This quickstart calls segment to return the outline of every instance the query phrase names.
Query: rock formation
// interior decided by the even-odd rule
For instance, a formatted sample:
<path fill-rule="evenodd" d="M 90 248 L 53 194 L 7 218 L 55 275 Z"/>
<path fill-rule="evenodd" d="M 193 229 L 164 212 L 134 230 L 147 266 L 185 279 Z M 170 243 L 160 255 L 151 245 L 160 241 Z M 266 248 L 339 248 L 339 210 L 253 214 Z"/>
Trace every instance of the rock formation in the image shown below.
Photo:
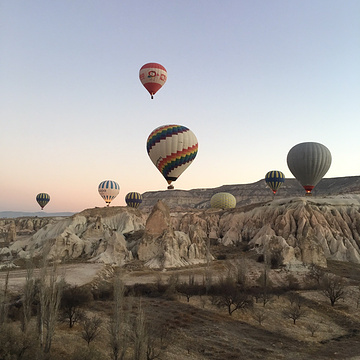
<path fill-rule="evenodd" d="M 263 178 L 255 183 L 245 184 L 224 185 L 216 188 L 193 189 L 188 191 L 184 190 L 177 190 L 153 191 L 142 194 L 143 198 L 141 209 L 145 209 L 149 210 L 155 205 L 158 200 L 161 200 L 167 204 L 171 210 L 190 209 L 205 209 L 210 208 L 210 200 L 213 195 L 219 192 L 227 192 L 235 196 L 237 203 L 237 207 L 271 201 L 273 198 L 273 194 Z M 313 191 L 313 195 L 322 197 L 331 195 L 356 194 L 360 194 L 360 176 L 354 176 L 350 177 L 330 178 L 323 178 Z M 278 191 L 276 197 L 279 198 L 288 198 L 304 196 L 304 190 L 297 180 L 293 178 L 288 178 Z"/>
<path fill-rule="evenodd" d="M 145 266 L 152 268 L 170 268 L 202 263 L 207 262 L 207 257 L 206 238 L 201 230 L 189 232 L 175 231 L 171 223 L 171 216 L 168 208 L 163 202 L 158 201 L 146 222 L 145 232 L 138 245 L 137 251 L 137 255 L 140 260 L 146 261 Z"/>
<path fill-rule="evenodd" d="M 7 242 L 10 243 L 15 241 L 16 239 L 16 228 L 15 221 L 11 221 L 11 223 L 9 225 L 7 234 L 6 239 Z"/>
<path fill-rule="evenodd" d="M 0 259 L 7 260 L 15 254 L 19 257 L 25 258 L 30 257 L 38 257 L 42 255 L 45 250 L 50 258 L 55 258 L 64 261 L 79 259 L 113 264 L 122 265 L 132 259 L 132 253 L 127 249 L 124 234 L 144 228 L 145 216 L 141 213 L 132 209 L 120 208 L 103 208 L 87 210 L 68 218 L 47 219 L 48 223 L 33 234 L 25 239 L 19 240 L 12 244 L 7 248 L 3 248 L 0 252 Z"/>
<path fill-rule="evenodd" d="M 326 266 L 327 259 L 330 259 L 360 263 L 360 195 L 340 195 L 323 197 L 279 198 L 274 200 L 227 210 L 205 209 L 170 210 L 164 202 L 158 201 L 150 214 L 145 211 L 124 207 L 115 207 L 88 209 L 71 217 L 61 218 L 1 220 L 0 227 L 3 245 L 0 249 L 0 260 L 10 262 L 20 258 L 35 256 L 41 256 L 46 247 L 50 257 L 68 261 L 77 259 L 110 264 L 123 265 L 136 258 L 150 268 L 162 268 L 177 267 L 203 263 L 210 260 L 209 244 L 221 244 L 230 248 L 240 244 L 259 255 L 263 255 L 270 262 L 275 261 L 287 265 L 302 263 Z M 16 230 L 16 241 L 5 242 L 6 238 L 14 238 L 14 223 Z M 42 220 L 42 227 L 37 229 Z"/>
<path fill-rule="evenodd" d="M 173 212 L 173 222 L 179 230 L 188 231 L 190 224 L 196 224 L 202 228 L 204 234 L 208 234 L 209 238 L 227 246 L 235 246 L 240 243 L 247 243 L 251 249 L 270 258 L 280 256 L 284 265 L 299 262 L 307 264 L 313 263 L 322 266 L 326 266 L 326 259 L 330 259 L 360 263 L 360 197 L 353 195 L 346 196 L 315 198 L 317 197 L 281 199 L 261 204 L 223 211 L 209 210 L 181 212 Z"/>

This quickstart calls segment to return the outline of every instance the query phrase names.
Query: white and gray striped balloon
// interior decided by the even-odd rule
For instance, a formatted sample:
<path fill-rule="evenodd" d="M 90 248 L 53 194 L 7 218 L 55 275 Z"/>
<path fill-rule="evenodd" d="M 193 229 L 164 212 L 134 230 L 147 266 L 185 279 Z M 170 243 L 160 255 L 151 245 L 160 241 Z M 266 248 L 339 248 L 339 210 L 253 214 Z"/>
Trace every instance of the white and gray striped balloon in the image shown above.
<path fill-rule="evenodd" d="M 290 150 L 287 156 L 287 163 L 291 172 L 304 188 L 307 194 L 311 194 L 312 189 L 317 185 L 330 168 L 332 160 L 331 154 L 328 148 L 320 143 L 312 142 L 305 142 L 296 145 L 292 148 Z"/>

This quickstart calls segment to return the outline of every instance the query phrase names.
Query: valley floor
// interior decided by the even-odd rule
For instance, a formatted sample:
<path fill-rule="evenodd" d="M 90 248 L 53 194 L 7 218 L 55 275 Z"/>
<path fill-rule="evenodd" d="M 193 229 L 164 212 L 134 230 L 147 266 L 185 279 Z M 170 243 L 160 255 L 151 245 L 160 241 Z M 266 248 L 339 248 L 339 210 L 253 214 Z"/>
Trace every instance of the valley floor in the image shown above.
<path fill-rule="evenodd" d="M 329 270 L 342 276 L 348 281 L 345 298 L 331 307 L 328 299 L 319 291 L 302 290 L 296 291 L 301 297 L 304 314 L 294 325 L 292 320 L 283 316 L 283 310 L 290 305 L 289 294 L 274 296 L 264 308 L 262 304 L 254 303 L 254 309 L 263 310 L 266 316 L 261 325 L 255 320 L 253 310 L 237 310 L 231 317 L 224 308 L 217 308 L 211 302 L 210 297 L 192 296 L 188 303 L 185 297 L 178 294 L 171 299 L 163 297 L 144 297 L 132 299 L 134 310 L 141 303 L 150 324 L 156 327 L 166 326 L 166 346 L 162 350 L 159 359 L 166 360 L 198 360 L 209 359 L 216 360 L 247 359 L 297 359 L 301 360 L 314 359 L 347 359 L 351 360 L 360 359 L 360 309 L 358 308 L 360 271 L 358 265 L 336 262 L 329 262 Z M 145 270 L 135 262 L 121 270 L 121 276 L 127 285 L 165 282 L 174 274 L 184 281 L 194 275 L 197 282 L 201 283 L 206 267 L 200 267 L 163 271 Z M 73 285 L 83 285 L 90 282 L 96 283 L 112 276 L 112 267 L 99 264 L 80 263 L 63 265 L 59 267 L 67 282 Z M 79 324 L 70 329 L 64 324 L 59 324 L 53 343 L 53 351 L 57 353 L 57 359 L 69 359 L 69 350 L 77 347 L 86 349 L 86 344 L 81 338 Z M 94 301 L 87 311 L 106 319 L 111 316 L 111 301 Z M 20 291 L 25 280 L 26 270 L 10 270 L 9 287 L 11 291 Z M 225 261 L 214 261 L 210 268 L 214 277 L 226 274 L 233 265 L 233 259 Z M 92 344 L 109 356 L 109 351 L 106 325 L 103 325 L 102 335 Z M 260 273 L 263 265 L 251 260 L 248 272 L 255 279 Z M 288 272 L 274 270 L 271 275 L 274 282 L 281 281 L 281 277 Z M 7 271 L 1 271 L 0 276 L 0 289 L 4 286 Z M 313 336 L 308 326 L 313 323 L 319 324 Z"/>

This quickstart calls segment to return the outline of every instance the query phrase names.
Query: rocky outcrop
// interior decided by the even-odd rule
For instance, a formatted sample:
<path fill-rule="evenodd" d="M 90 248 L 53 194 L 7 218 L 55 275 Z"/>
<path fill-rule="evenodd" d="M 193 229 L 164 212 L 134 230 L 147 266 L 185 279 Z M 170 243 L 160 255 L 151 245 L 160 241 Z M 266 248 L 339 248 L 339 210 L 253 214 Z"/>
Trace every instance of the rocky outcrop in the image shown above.
<path fill-rule="evenodd" d="M 171 218 L 169 210 L 167 206 L 162 202 L 158 201 L 154 207 L 151 213 L 146 222 L 145 229 L 146 235 L 150 236 L 154 236 L 154 237 L 162 235 L 166 231 L 171 231 L 172 228 L 171 223 Z"/>
<path fill-rule="evenodd" d="M 209 210 L 205 211 L 199 211 L 195 214 L 179 214 L 179 218 L 175 222 L 179 229 L 188 227 L 191 217 L 196 223 L 201 224 L 203 231 L 207 231 L 210 237 L 217 236 L 217 242 L 227 246 L 233 246 L 244 242 L 248 243 L 249 247 L 269 257 L 278 256 L 279 251 L 284 264 L 288 264 L 299 261 L 308 264 L 314 263 L 326 267 L 326 259 L 332 259 L 360 263 L 360 202 L 358 197 L 350 196 L 339 196 L 341 197 L 307 198 L 295 198 L 275 200 L 249 209 L 248 207 L 222 211 Z"/>
<path fill-rule="evenodd" d="M 175 231 L 171 223 L 171 216 L 168 208 L 163 202 L 158 201 L 150 215 L 146 223 L 144 236 L 141 239 L 137 248 L 137 255 L 139 259 L 145 261 L 145 265 L 151 268 L 171 268 L 197 264 L 206 262 L 208 257 L 205 237 L 200 227 L 186 233 L 181 231 Z"/>
<path fill-rule="evenodd" d="M 107 211 L 103 209 L 86 210 L 69 218 L 54 220 L 43 227 L 33 235 L 25 240 L 18 241 L 9 246 L 9 252 L 4 249 L 2 252 L 3 258 L 15 255 L 22 258 L 42 256 L 45 251 L 50 259 L 58 259 L 65 261 L 79 259 L 110 264 L 122 265 L 129 261 L 133 258 L 131 251 L 127 249 L 125 234 L 144 229 L 145 215 L 133 209 L 121 208 L 116 209 L 112 208 Z"/>
<path fill-rule="evenodd" d="M 122 207 L 101 209 L 89 209 L 71 217 L 52 222 L 47 224 L 34 234 L 25 240 L 17 241 L 9 246 L 2 249 L 0 253 L 0 259 L 9 261 L 18 258 L 39 257 L 46 253 L 49 259 L 58 259 L 62 261 L 83 260 L 121 266 L 136 258 L 144 262 L 146 266 L 153 268 L 163 268 L 178 267 L 206 262 L 209 257 L 201 227 L 191 225 L 188 234 L 174 229 L 169 210 L 165 204 L 159 201 L 149 216 L 135 209 Z M 134 238 L 133 234 L 140 234 Z M 131 241 L 126 240 L 131 237 Z"/>
<path fill-rule="evenodd" d="M 50 223 L 53 223 L 62 218 L 51 218 L 29 217 L 24 218 L 18 218 L 12 219 L 8 218 L 4 219 L 0 219 L 0 243 L 2 242 L 9 243 L 13 242 L 20 237 L 24 236 L 28 236 L 35 233 L 36 231 Z"/>
<path fill-rule="evenodd" d="M 7 242 L 10 243 L 15 241 L 16 239 L 16 228 L 15 221 L 11 221 L 11 223 L 9 225 L 7 234 L 6 239 Z"/>
<path fill-rule="evenodd" d="M 139 259 L 148 266 L 154 268 L 164 268 L 185 266 L 209 261 L 211 257 L 208 244 L 221 244 L 231 248 L 240 244 L 245 245 L 248 249 L 262 255 L 270 261 L 280 261 L 287 266 L 295 263 L 316 264 L 326 267 L 327 259 L 332 259 L 360 263 L 360 197 L 356 195 L 341 195 L 325 197 L 278 198 L 265 203 L 253 204 L 229 210 L 204 209 L 170 210 L 164 202 L 158 201 L 150 213 L 126 207 L 114 207 L 89 209 L 68 218 L 47 219 L 39 230 L 35 231 L 37 225 L 34 219 L 30 221 L 23 219 L 21 223 L 22 236 L 16 231 L 16 240 L 2 246 L 0 253 L 0 261 L 11 261 L 20 257 L 41 256 L 46 248 L 50 257 L 68 261 L 76 259 L 122 265 L 134 259 Z M 0 225 L 3 239 L 15 235 L 7 235 L 14 226 L 10 219 Z M 33 233 L 25 237 L 25 230 Z M 19 224 L 15 220 L 15 226 L 18 232 Z"/>

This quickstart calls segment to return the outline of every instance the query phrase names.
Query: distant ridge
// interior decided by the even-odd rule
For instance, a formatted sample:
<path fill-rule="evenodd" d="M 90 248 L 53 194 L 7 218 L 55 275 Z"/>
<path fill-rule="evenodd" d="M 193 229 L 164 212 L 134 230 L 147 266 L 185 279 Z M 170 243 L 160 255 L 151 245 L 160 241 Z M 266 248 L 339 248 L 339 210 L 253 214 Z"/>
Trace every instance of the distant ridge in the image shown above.
<path fill-rule="evenodd" d="M 173 190 L 152 191 L 142 194 L 143 200 L 140 209 L 149 208 L 153 207 L 158 200 L 163 200 L 171 209 L 180 208 L 191 208 L 202 209 L 210 207 L 210 200 L 213 195 L 218 192 L 228 192 L 235 196 L 237 203 L 237 207 L 239 207 L 255 203 L 271 201 L 274 198 L 272 192 L 263 179 L 253 183 L 225 185 L 215 188 L 209 188 L 186 190 L 177 189 Z M 347 176 L 349 177 L 323 178 L 312 192 L 314 197 L 334 196 L 348 194 L 360 194 L 360 176 Z M 288 178 L 278 191 L 275 198 L 300 197 L 305 196 L 305 191 L 296 179 Z"/>
<path fill-rule="evenodd" d="M 0 211 L 0 218 L 9 218 L 30 217 L 62 217 L 71 216 L 75 213 L 69 212 L 61 212 L 49 213 L 41 211 L 37 212 L 30 212 L 10 211 Z"/>

